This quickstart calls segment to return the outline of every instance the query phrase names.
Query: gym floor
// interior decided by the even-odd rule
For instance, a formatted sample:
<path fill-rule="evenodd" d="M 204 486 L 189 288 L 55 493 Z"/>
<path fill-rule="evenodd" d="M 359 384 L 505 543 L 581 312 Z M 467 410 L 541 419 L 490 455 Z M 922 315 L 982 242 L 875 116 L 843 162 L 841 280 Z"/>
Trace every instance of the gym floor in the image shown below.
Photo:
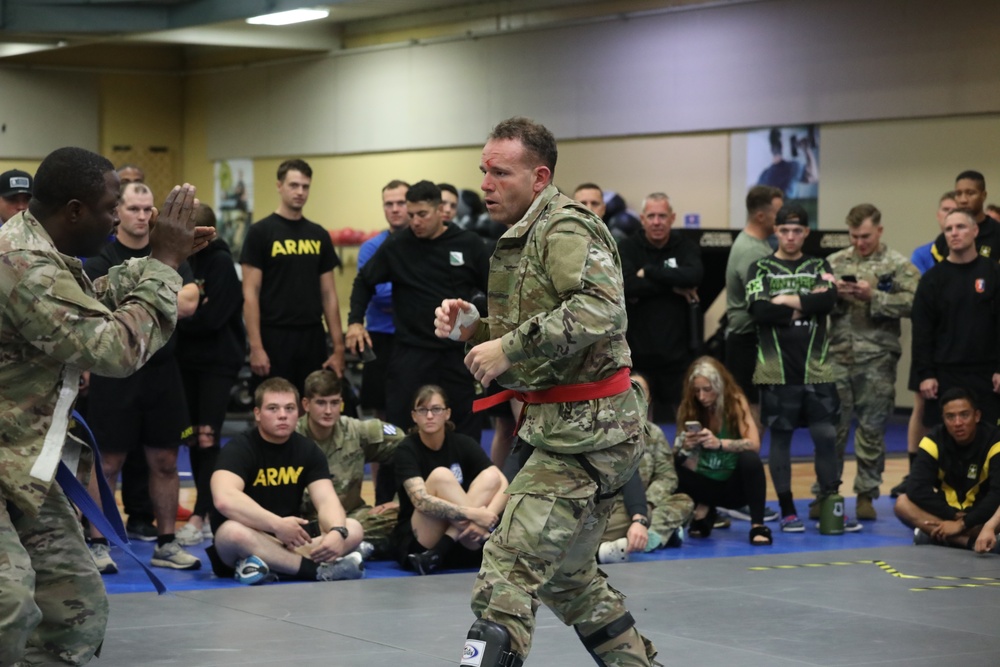
<path fill-rule="evenodd" d="M 714 531 L 710 539 L 688 539 L 681 548 L 634 556 L 631 563 L 603 566 L 613 585 L 628 596 L 628 605 L 641 631 L 657 645 L 664 665 L 707 666 L 938 666 L 946 661 L 968 667 L 1000 665 L 1000 636 L 996 624 L 1000 614 L 1000 557 L 949 548 L 912 545 L 912 534 L 893 517 L 888 490 L 906 471 L 905 455 L 888 459 L 883 495 L 875 504 L 880 519 L 865 523 L 861 533 L 822 537 L 810 521 L 804 534 L 776 534 L 773 547 L 750 547 L 747 537 L 749 524 L 734 520 L 731 529 Z M 471 571 L 420 577 L 402 571 L 393 563 L 370 563 L 364 580 L 326 583 L 278 583 L 256 588 L 214 578 L 210 571 L 184 572 L 157 570 L 172 592 L 158 598 L 133 561 L 114 549 L 121 573 L 104 578 L 111 595 L 112 616 L 100 663 L 102 667 L 146 665 L 278 665 L 352 667 L 398 664 L 410 667 L 458 665 L 466 632 L 474 619 L 468 605 L 475 574 Z M 526 665 L 576 667 L 593 663 L 574 634 L 543 607 L 539 612 L 535 642 Z M 794 464 L 794 485 L 801 515 L 805 515 L 813 475 L 811 463 Z M 854 464 L 848 460 L 842 491 L 850 495 Z M 136 543 L 139 558 L 149 559 L 151 545 Z M 183 489 L 182 503 L 190 507 L 193 490 Z M 848 513 L 853 513 L 854 497 L 847 497 Z M 191 549 L 201 556 L 205 545 Z"/>

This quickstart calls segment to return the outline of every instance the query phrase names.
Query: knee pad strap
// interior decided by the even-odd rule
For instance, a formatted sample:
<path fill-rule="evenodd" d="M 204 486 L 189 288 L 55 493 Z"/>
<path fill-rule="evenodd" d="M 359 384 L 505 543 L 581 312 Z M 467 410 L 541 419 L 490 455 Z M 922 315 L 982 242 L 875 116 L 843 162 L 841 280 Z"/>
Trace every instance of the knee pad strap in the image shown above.
<path fill-rule="evenodd" d="M 585 647 L 590 651 L 610 640 L 620 635 L 635 625 L 635 621 L 630 612 L 626 612 L 624 615 L 612 621 L 590 635 L 585 637 L 576 629 L 577 633 Z"/>

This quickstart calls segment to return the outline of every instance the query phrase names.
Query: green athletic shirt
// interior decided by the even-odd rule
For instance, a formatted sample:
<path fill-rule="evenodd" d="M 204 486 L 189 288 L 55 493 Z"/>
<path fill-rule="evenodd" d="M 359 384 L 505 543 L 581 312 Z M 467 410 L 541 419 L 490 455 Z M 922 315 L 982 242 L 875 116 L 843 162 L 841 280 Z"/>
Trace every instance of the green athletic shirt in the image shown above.
<path fill-rule="evenodd" d="M 724 481 L 730 478 L 735 470 L 739 453 L 719 450 L 709 450 L 701 449 L 696 468 L 697 473 L 708 478 L 719 481 Z M 716 435 L 720 440 L 738 438 L 740 433 L 732 434 L 727 423 L 723 423 L 720 433 Z"/>
<path fill-rule="evenodd" d="M 758 329 L 758 355 L 753 381 L 757 385 L 801 385 L 833 382 L 832 368 L 827 359 L 828 338 L 827 331 L 827 315 L 836 303 L 836 291 L 830 266 L 824 259 L 804 255 L 796 260 L 783 260 L 772 255 L 756 262 L 749 271 L 747 281 L 747 302 Z M 799 295 L 802 300 L 802 317 L 793 321 L 791 308 L 770 304 L 770 298 L 783 294 Z M 826 286 L 827 292 L 814 293 L 813 289 Z"/>

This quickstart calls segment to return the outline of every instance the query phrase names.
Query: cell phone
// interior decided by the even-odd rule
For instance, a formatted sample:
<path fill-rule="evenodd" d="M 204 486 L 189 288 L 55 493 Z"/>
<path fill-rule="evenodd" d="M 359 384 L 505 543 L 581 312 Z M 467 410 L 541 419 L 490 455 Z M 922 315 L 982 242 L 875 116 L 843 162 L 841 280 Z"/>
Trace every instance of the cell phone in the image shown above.
<path fill-rule="evenodd" d="M 320 537 L 322 533 L 318 520 L 313 520 L 304 526 L 304 528 L 311 538 L 315 538 Z"/>
<path fill-rule="evenodd" d="M 842 276 L 841 280 L 845 282 L 852 283 L 857 283 L 857 277 L 853 275 L 844 275 L 846 276 Z"/>
<path fill-rule="evenodd" d="M 375 361 L 377 357 L 372 348 L 367 346 L 363 348 L 361 355 L 361 361 L 368 363 Z"/>
<path fill-rule="evenodd" d="M 685 421 L 685 428 L 688 433 L 696 433 L 701 431 L 702 427 L 701 423 L 697 421 Z"/>

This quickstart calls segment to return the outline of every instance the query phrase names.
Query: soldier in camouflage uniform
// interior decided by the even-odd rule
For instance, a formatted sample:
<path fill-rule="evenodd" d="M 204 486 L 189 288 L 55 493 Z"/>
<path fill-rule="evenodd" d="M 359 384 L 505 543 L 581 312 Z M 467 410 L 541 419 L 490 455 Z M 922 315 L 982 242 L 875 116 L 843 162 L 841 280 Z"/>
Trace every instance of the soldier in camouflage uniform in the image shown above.
<path fill-rule="evenodd" d="M 361 420 L 341 415 L 342 399 L 342 382 L 336 374 L 328 370 L 314 371 L 306 378 L 302 402 L 305 413 L 297 422 L 296 431 L 316 442 L 327 458 L 333 484 L 339 499 L 348 517 L 358 521 L 364 529 L 365 540 L 374 545 L 376 555 L 386 555 L 389 538 L 397 522 L 399 505 L 395 501 L 372 507 L 367 505 L 361 495 L 365 463 L 381 464 L 392 461 L 397 445 L 406 435 L 392 424 L 375 419 Z M 307 490 L 303 502 L 303 518 L 317 519 L 315 507 L 309 499 Z"/>
<path fill-rule="evenodd" d="M 691 518 L 695 504 L 689 494 L 677 493 L 678 477 L 671 448 L 661 428 L 655 423 L 647 421 L 644 428 L 645 438 L 645 450 L 637 471 L 616 501 L 601 541 L 605 543 L 626 538 L 625 553 L 670 546 L 679 547 L 683 539 L 683 532 L 678 533 L 678 529 Z M 629 493 L 634 483 L 636 491 Z M 600 562 L 616 562 L 612 559 Z"/>
<path fill-rule="evenodd" d="M 193 239 L 194 188 L 176 188 L 169 196 L 153 237 L 150 259 L 129 260 L 92 285 L 76 256 L 95 255 L 115 226 L 120 182 L 110 161 L 80 148 L 58 149 L 43 160 L 36 175 L 34 195 L 28 210 L 13 217 L 0 230 L 0 415 L 0 595 L 0 665 L 86 664 L 103 642 L 108 610 L 106 593 L 72 507 L 54 478 L 60 459 L 86 478 L 93 461 L 81 442 L 66 434 L 82 371 L 120 377 L 136 371 L 168 339 L 176 324 L 176 297 L 182 283 L 175 269 L 197 243 L 204 245 L 211 238 Z"/>
<path fill-rule="evenodd" d="M 598 665 L 649 666 L 656 649 L 639 634 L 619 592 L 610 587 L 594 559 L 617 492 L 634 473 L 642 456 L 645 403 L 629 380 L 630 352 L 624 336 L 627 324 L 620 262 L 615 243 L 604 224 L 585 207 L 560 194 L 551 182 L 558 151 L 550 131 L 528 119 L 514 118 L 496 125 L 484 149 L 481 164 L 486 205 L 492 219 L 509 227 L 492 256 L 488 295 L 489 317 L 481 323 L 472 304 L 449 298 L 435 311 L 436 334 L 470 341 L 466 365 L 485 387 L 496 378 L 501 386 L 515 390 L 527 401 L 517 436 L 534 450 L 507 490 L 511 497 L 499 526 L 484 547 L 483 564 L 474 589 L 472 607 L 477 617 L 465 646 L 462 665 L 520 665 L 529 652 L 537 607 L 543 601 L 565 623 L 573 626 Z M 569 383 L 582 390 L 568 397 Z"/>
<path fill-rule="evenodd" d="M 871 520 L 877 516 L 871 500 L 878 498 L 885 459 L 885 430 L 887 421 L 895 406 L 895 388 L 897 365 L 902 351 L 900 341 L 900 318 L 909 317 L 920 273 L 904 256 L 886 247 L 881 241 L 882 229 L 880 211 L 870 203 L 852 207 L 846 219 L 852 246 L 828 256 L 828 262 L 837 278 L 838 302 L 831 313 L 830 344 L 829 351 L 841 407 L 840 419 L 837 430 L 836 451 L 841 472 L 851 419 L 856 415 L 858 421 L 854 445 L 857 467 L 854 490 L 857 495 L 857 518 Z"/>

